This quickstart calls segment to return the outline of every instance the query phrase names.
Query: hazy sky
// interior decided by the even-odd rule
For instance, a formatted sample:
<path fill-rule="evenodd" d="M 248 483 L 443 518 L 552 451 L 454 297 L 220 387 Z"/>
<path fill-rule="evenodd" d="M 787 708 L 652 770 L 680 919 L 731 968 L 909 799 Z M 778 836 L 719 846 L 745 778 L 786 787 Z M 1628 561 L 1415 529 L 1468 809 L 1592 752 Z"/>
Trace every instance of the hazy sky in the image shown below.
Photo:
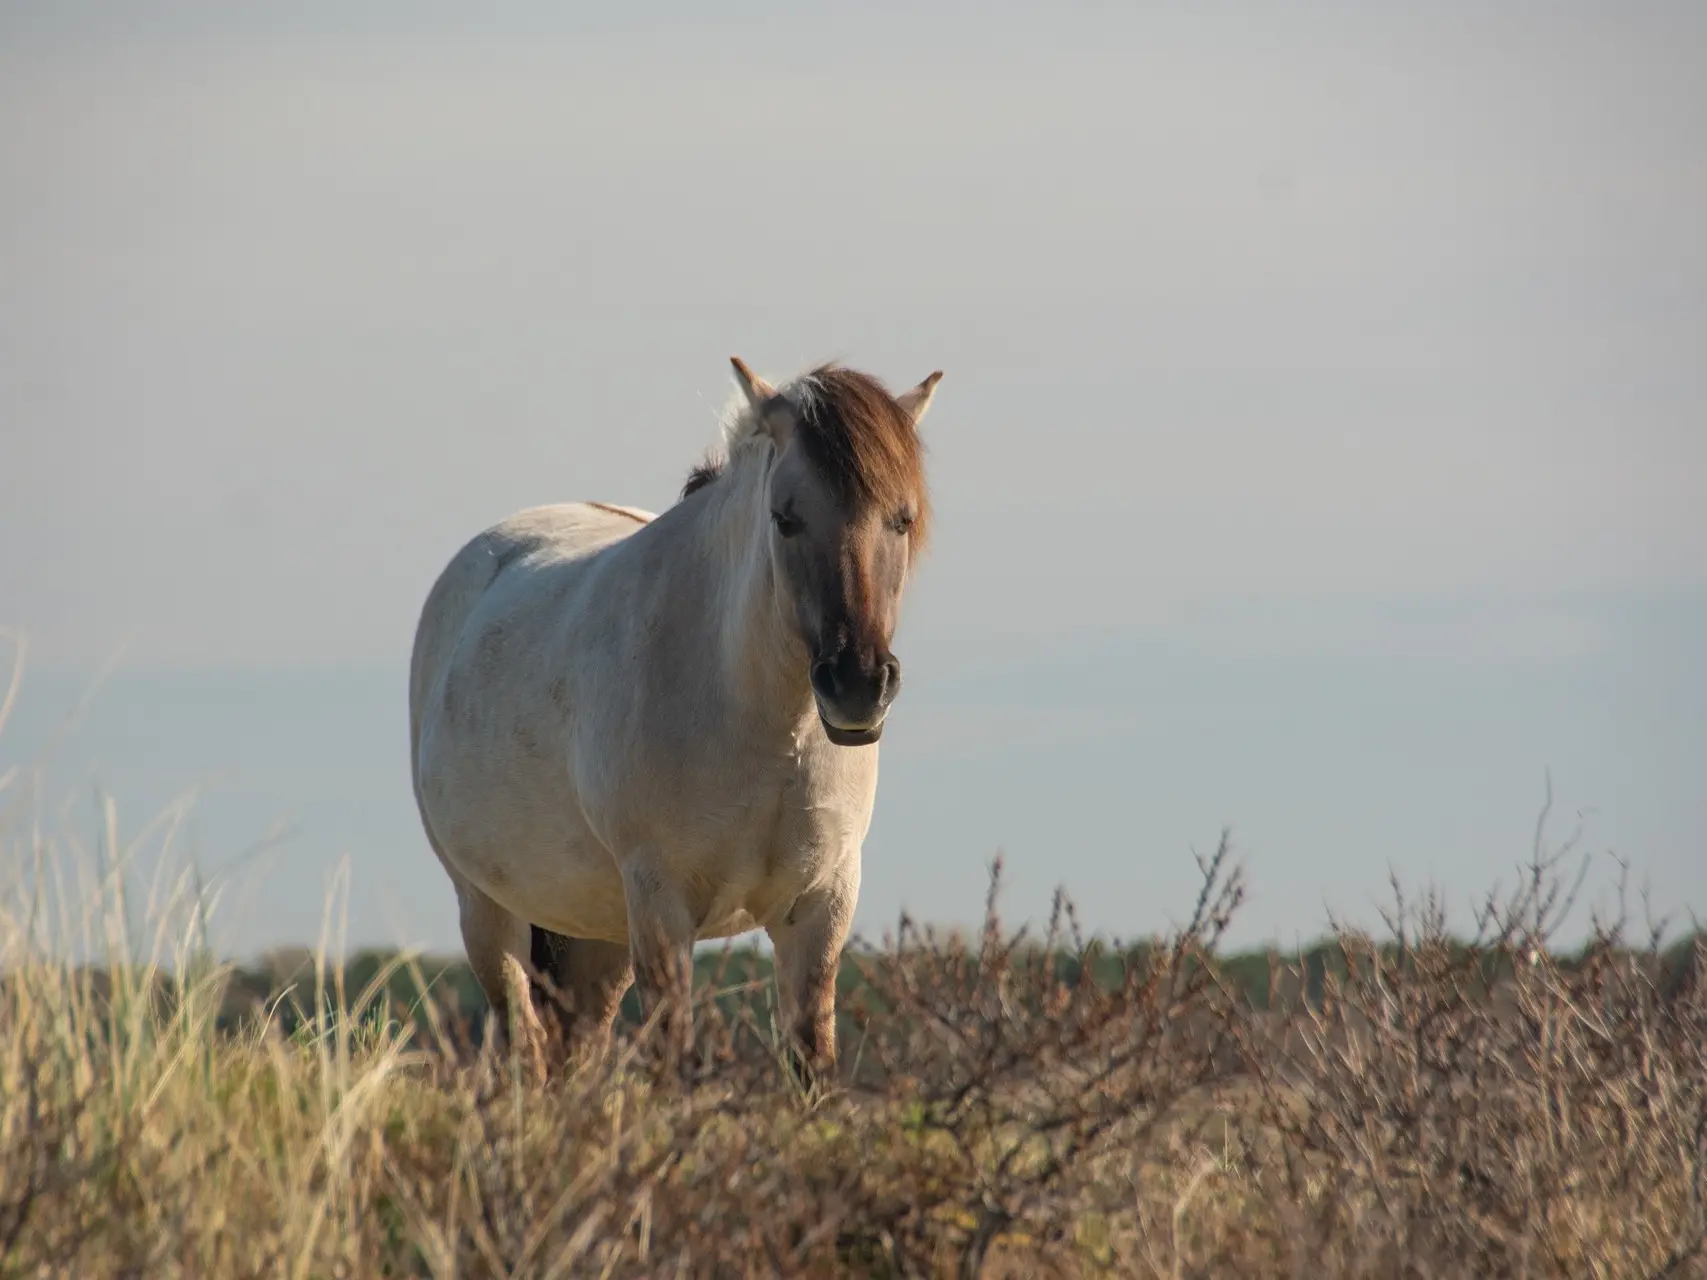
<path fill-rule="evenodd" d="M 1353 909 L 1379 890 L 1389 862 L 1468 897 L 1523 852 L 1544 774 L 1671 897 L 1707 909 L 1707 694 L 1707 8 L 1677 5 L 1103 6 L 598 6 L 298 5 L 274 19 L 211 5 L 0 4 L 0 620 L 29 630 L 37 663 L 74 674 L 128 642 L 130 731 L 92 740 L 142 795 L 207 780 L 250 752 L 247 816 L 300 805 L 305 853 L 267 931 L 311 930 L 325 862 L 350 854 L 367 934 L 454 942 L 450 893 L 411 823 L 401 683 L 417 609 L 433 576 L 465 537 L 522 505 L 583 496 L 662 507 L 712 434 L 734 353 L 776 377 L 833 355 L 900 383 L 947 371 L 927 427 L 941 531 L 899 639 L 910 687 L 890 737 L 860 921 L 876 929 L 904 902 L 939 916 L 976 906 L 978 867 L 1001 842 L 1029 908 L 1064 878 L 1108 928 L 1145 929 L 1189 905 L 1188 848 L 1232 821 L 1257 875 L 1256 929 L 1312 931 L 1327 900 Z M 11 750 L 52 717 L 51 698 L 13 727 Z"/>

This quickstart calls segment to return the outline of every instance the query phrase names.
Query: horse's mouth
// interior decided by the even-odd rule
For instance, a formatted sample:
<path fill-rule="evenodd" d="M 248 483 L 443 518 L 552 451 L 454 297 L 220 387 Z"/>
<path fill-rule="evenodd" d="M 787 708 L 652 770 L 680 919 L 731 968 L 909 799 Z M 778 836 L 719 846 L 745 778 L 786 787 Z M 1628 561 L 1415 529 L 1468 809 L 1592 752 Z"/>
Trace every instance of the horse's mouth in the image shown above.
<path fill-rule="evenodd" d="M 883 724 L 881 720 L 874 724 L 861 729 L 851 729 L 839 727 L 831 723 L 820 711 L 820 720 L 829 741 L 835 746 L 852 747 L 876 744 L 882 735 Z"/>

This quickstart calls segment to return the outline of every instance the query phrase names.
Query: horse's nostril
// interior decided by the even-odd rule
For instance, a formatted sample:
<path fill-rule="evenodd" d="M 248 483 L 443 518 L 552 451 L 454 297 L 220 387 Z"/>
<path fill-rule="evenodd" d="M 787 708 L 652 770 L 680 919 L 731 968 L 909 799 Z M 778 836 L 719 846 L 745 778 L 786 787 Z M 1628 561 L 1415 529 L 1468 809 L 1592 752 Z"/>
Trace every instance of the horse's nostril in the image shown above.
<path fill-rule="evenodd" d="M 898 660 L 893 656 L 888 656 L 882 663 L 880 670 L 882 695 L 887 699 L 891 699 L 898 693 L 901 683 L 901 666 Z"/>
<path fill-rule="evenodd" d="M 813 663 L 808 676 L 815 690 L 824 697 L 831 698 L 836 697 L 837 687 L 834 662 L 824 659 L 819 659 Z"/>

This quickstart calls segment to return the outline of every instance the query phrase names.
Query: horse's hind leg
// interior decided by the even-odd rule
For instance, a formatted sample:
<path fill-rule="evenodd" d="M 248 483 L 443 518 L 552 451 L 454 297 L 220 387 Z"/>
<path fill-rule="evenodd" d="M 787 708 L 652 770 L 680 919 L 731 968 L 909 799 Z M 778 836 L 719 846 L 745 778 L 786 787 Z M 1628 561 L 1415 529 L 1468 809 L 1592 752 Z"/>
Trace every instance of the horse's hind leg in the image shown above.
<path fill-rule="evenodd" d="M 547 1069 L 547 1037 L 533 1004 L 528 971 L 532 938 L 529 923 L 509 912 L 477 888 L 459 877 L 453 877 L 459 902 L 461 930 L 470 967 L 486 996 L 503 1043 L 522 1052 L 528 1067 L 536 1078 L 543 1078 Z"/>
<path fill-rule="evenodd" d="M 532 996 L 544 1022 L 571 1061 L 598 1054 L 606 1047 L 619 1006 L 633 978 L 628 947 L 596 940 L 570 938 L 535 925 L 531 927 L 530 959 L 537 976 Z"/>

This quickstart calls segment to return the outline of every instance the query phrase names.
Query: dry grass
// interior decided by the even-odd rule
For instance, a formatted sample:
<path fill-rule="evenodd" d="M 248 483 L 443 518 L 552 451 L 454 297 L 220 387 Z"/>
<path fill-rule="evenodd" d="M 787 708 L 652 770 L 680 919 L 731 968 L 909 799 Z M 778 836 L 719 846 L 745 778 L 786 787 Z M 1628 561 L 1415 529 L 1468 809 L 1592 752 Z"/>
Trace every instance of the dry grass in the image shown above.
<path fill-rule="evenodd" d="M 1010 936 L 991 901 L 982 937 L 941 939 L 913 927 L 845 961 L 843 1081 L 824 1096 L 802 1097 L 776 1056 L 764 992 L 709 983 L 699 1019 L 707 1069 L 696 1086 L 655 1086 L 638 1066 L 646 1030 L 628 1028 L 608 1061 L 540 1088 L 469 1048 L 454 1008 L 394 1006 L 392 972 L 345 991 L 338 969 L 313 964 L 292 1027 L 276 1002 L 234 1024 L 222 1017 L 236 972 L 201 958 L 202 895 L 193 883 L 156 892 L 137 939 L 114 824 L 88 857 L 14 820 L 4 833 L 17 894 L 0 916 L 0 1274 L 36 1277 L 711 1276 L 1690 1276 L 1706 1274 L 1707 1003 L 1699 945 L 1661 955 L 1655 934 L 1633 947 L 1611 920 L 1578 955 L 1548 946 L 1570 894 L 1564 855 L 1536 850 L 1525 882 L 1488 903 L 1476 940 L 1453 941 L 1436 902 L 1397 902 L 1385 943 L 1338 930 L 1322 966 L 1272 956 L 1267 986 L 1254 992 L 1216 954 L 1243 887 L 1225 846 L 1203 862 L 1203 894 L 1179 933 L 1124 951 L 1082 943 L 1063 900 L 1044 939 Z M 65 935 L 80 937 L 96 964 L 64 959 Z"/>
<path fill-rule="evenodd" d="M 1707 1018 L 1698 962 L 1666 976 L 1654 952 L 1628 951 L 1611 931 L 1568 963 L 1539 945 L 1530 890 L 1492 916 L 1482 944 L 1452 944 L 1426 910 L 1408 916 L 1402 942 L 1382 949 L 1344 933 L 1319 1000 L 1304 1000 L 1301 968 L 1275 962 L 1276 997 L 1262 1010 L 1213 962 L 1214 944 L 1240 893 L 1224 854 L 1205 863 L 1205 896 L 1191 925 L 1164 943 L 1101 959 L 1072 944 L 1065 911 L 1053 946 L 1006 937 L 995 916 L 971 946 L 907 932 L 884 949 L 857 955 L 843 1087 L 820 1098 L 802 1097 L 777 1062 L 762 1001 L 704 1003 L 705 1080 L 692 1088 L 654 1087 L 633 1057 L 644 1031 L 627 1033 L 611 1061 L 540 1089 L 458 1045 L 452 1027 L 429 1005 L 418 1020 L 391 1017 L 384 979 L 342 994 L 334 971 L 292 1035 L 273 1019 L 219 1028 L 228 971 L 183 957 L 186 979 L 116 952 L 99 968 L 43 958 L 15 926 L 6 944 L 0 1006 L 0 1270 L 18 1276 L 1141 1275 L 1701 1275 Z"/>

